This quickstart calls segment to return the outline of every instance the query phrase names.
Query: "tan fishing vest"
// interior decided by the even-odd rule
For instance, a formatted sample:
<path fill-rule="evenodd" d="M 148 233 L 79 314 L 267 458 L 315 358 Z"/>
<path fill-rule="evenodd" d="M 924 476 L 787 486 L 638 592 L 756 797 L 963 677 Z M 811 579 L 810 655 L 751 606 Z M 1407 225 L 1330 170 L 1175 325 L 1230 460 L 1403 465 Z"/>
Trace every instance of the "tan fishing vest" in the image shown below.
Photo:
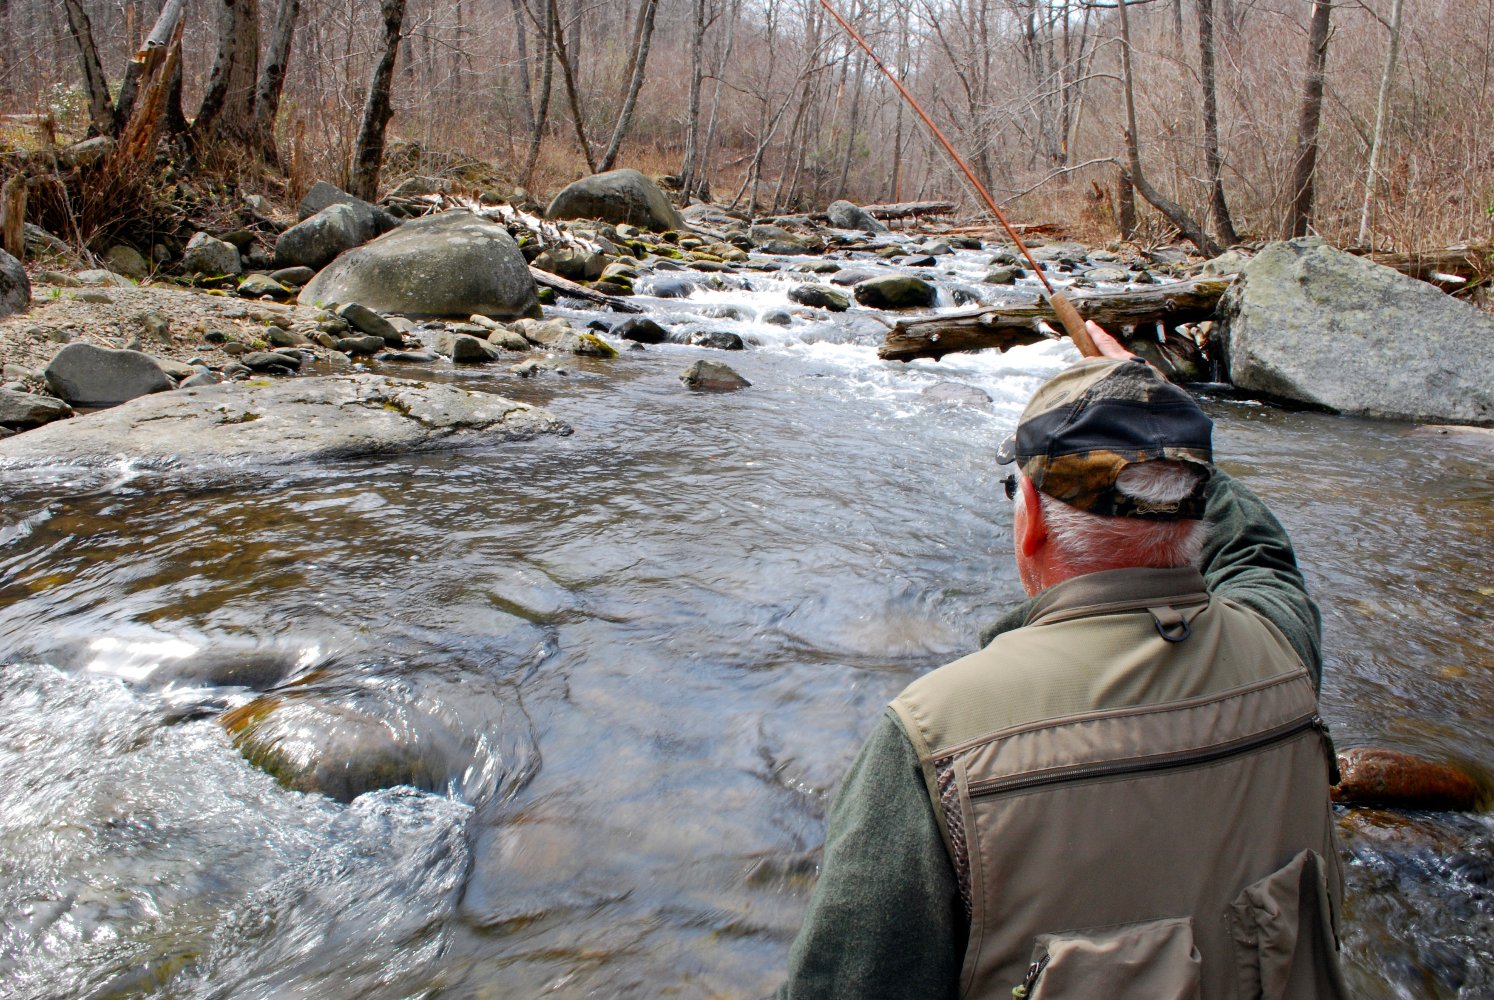
<path fill-rule="evenodd" d="M 1170 1000 L 1174 998 L 1309 998 L 1345 996 L 1338 967 L 1336 924 L 1342 881 L 1328 794 L 1333 757 L 1309 675 L 1285 637 L 1258 613 L 1206 592 L 1202 576 L 1194 569 L 1112 571 L 1072 579 L 1043 592 L 1025 626 L 913 683 L 892 704 L 917 752 L 971 914 L 961 996 L 1042 1000 Z"/>

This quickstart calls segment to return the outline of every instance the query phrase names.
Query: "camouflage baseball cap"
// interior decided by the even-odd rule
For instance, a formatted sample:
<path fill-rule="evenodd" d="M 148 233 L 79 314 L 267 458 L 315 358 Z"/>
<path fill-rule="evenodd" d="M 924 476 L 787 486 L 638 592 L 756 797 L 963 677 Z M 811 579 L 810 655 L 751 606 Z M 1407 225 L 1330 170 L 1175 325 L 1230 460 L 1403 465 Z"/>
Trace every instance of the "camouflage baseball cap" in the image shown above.
<path fill-rule="evenodd" d="M 1016 463 L 1038 490 L 1068 505 L 1100 515 L 1166 520 L 1202 518 L 1211 452 L 1212 421 L 1185 392 L 1141 360 L 1087 359 L 1054 377 L 1038 389 L 1024 411 L 1014 434 L 1005 440 L 998 451 L 999 464 Z M 1116 479 L 1127 466 L 1163 458 L 1202 465 L 1204 472 L 1193 492 L 1177 503 L 1149 504 L 1125 496 L 1116 489 Z"/>

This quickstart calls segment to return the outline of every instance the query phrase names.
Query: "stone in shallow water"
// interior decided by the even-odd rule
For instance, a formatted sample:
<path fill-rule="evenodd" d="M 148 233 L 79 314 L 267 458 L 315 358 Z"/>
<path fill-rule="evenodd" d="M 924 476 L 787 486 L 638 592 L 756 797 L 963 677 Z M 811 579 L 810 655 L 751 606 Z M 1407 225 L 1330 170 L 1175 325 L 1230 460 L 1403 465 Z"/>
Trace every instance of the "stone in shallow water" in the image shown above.
<path fill-rule="evenodd" d="M 657 344 L 667 342 L 670 335 L 666 329 L 653 320 L 646 317 L 633 317 L 622 322 L 612 329 L 612 335 L 626 340 L 647 344 Z"/>
<path fill-rule="evenodd" d="M 691 334 L 688 341 L 691 345 L 721 350 L 734 351 L 745 349 L 745 345 L 740 336 L 734 333 L 719 331 L 698 331 Z"/>
<path fill-rule="evenodd" d="M 826 286 L 815 284 L 793 286 L 788 293 L 788 298 L 793 302 L 812 307 L 825 309 L 836 312 L 846 311 L 849 307 L 849 299 L 844 295 Z"/>
<path fill-rule="evenodd" d="M 700 360 L 693 363 L 679 376 L 682 382 L 692 390 L 711 391 L 731 391 L 752 386 L 751 383 L 729 366 L 716 362 Z"/>
<path fill-rule="evenodd" d="M 1332 788 L 1332 799 L 1340 804 L 1414 809 L 1452 810 L 1461 811 L 1475 808 L 1483 794 L 1476 780 L 1465 771 L 1451 764 L 1426 760 L 1404 752 L 1375 747 L 1354 747 L 1337 755 L 1342 780 Z"/>
<path fill-rule="evenodd" d="M 932 306 L 935 300 L 935 289 L 931 284 L 919 278 L 908 275 L 890 275 L 860 282 L 854 286 L 853 291 L 858 302 L 871 308 L 890 309 L 918 308 Z"/>
<path fill-rule="evenodd" d="M 924 399 L 934 403 L 966 406 L 990 412 L 993 408 L 991 396 L 980 388 L 961 383 L 949 382 L 942 382 L 924 388 L 921 394 Z"/>
<path fill-rule="evenodd" d="M 571 428 L 549 412 L 488 393 L 473 392 L 452 386 L 360 374 L 222 384 L 149 396 L 82 418 L 56 422 L 0 443 L 0 465 L 8 469 L 58 465 L 103 466 L 130 459 L 154 466 L 265 466 L 372 455 L 383 455 L 489 445 L 547 434 L 568 435 Z"/>

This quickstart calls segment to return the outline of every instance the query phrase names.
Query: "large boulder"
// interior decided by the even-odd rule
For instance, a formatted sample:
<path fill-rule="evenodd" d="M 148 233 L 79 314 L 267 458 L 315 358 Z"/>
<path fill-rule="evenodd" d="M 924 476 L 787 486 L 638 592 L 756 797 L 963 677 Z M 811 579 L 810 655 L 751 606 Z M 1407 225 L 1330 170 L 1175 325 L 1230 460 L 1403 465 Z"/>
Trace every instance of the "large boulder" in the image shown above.
<path fill-rule="evenodd" d="M 334 204 L 345 204 L 353 207 L 360 217 L 367 219 L 371 223 L 377 234 L 382 234 L 400 226 L 400 221 L 383 208 L 358 198 L 325 181 L 317 181 L 298 205 L 298 219 L 303 221 Z"/>
<path fill-rule="evenodd" d="M 854 285 L 853 292 L 858 303 L 868 307 L 880 309 L 900 309 L 930 307 L 936 302 L 936 291 L 933 285 L 912 275 L 893 274 L 869 279 Z"/>
<path fill-rule="evenodd" d="M 31 288 L 29 278 L 23 265 L 14 257 L 0 249 L 0 316 L 6 316 L 26 311 L 30 306 Z"/>
<path fill-rule="evenodd" d="M 336 203 L 329 206 L 280 234 L 276 241 L 274 262 L 278 268 L 302 266 L 318 269 L 323 268 L 340 254 L 373 239 L 377 234 L 371 215 L 348 203 Z"/>
<path fill-rule="evenodd" d="M 67 344 L 55 355 L 44 371 L 49 386 L 57 396 L 73 406 L 113 406 L 138 397 L 174 389 L 176 384 L 153 357 L 138 351 L 109 349 L 82 342 Z"/>
<path fill-rule="evenodd" d="M 1221 341 L 1231 382 L 1245 390 L 1342 412 L 1392 418 L 1485 425 L 1494 424 L 1494 317 L 1448 296 L 1432 286 L 1310 238 L 1271 244 L 1245 266 L 1221 303 Z"/>
<path fill-rule="evenodd" d="M 567 186 L 553 199 L 546 211 L 546 216 L 553 219 L 570 219 L 591 218 L 615 224 L 629 224 L 657 231 L 684 229 L 684 221 L 660 188 L 640 172 L 632 169 L 619 169 L 584 178 Z"/>
<path fill-rule="evenodd" d="M 188 243 L 183 254 L 182 267 L 187 274 L 198 273 L 212 276 L 225 275 L 236 275 L 242 273 L 242 264 L 239 251 L 233 244 L 215 238 L 204 232 L 197 232 Z"/>
<path fill-rule="evenodd" d="M 888 228 L 863 208 L 845 200 L 837 200 L 829 205 L 826 212 L 831 226 L 841 229 L 858 230 L 875 233 L 886 232 Z"/>
<path fill-rule="evenodd" d="M 297 300 L 303 304 L 359 303 L 381 313 L 466 318 L 474 314 L 505 318 L 539 314 L 535 285 L 522 253 L 504 228 L 466 211 L 451 211 L 416 219 L 381 237 L 341 255 L 304 287 Z"/>
<path fill-rule="evenodd" d="M 0 442 L 0 470 L 55 465 L 106 466 L 124 459 L 155 467 L 274 466 L 331 459 L 483 446 L 547 434 L 568 435 L 571 428 L 547 411 L 489 393 L 473 392 L 454 386 L 362 374 L 216 384 L 137 399 L 108 411 L 53 423 Z"/>

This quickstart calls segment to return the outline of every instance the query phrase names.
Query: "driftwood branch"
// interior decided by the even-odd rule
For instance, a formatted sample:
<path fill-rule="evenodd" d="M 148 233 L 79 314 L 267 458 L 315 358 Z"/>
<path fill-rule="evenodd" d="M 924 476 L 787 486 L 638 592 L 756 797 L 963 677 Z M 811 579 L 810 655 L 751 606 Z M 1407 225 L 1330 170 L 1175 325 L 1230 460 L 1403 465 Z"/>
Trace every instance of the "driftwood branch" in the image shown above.
<path fill-rule="evenodd" d="M 914 202 L 867 205 L 863 209 L 876 218 L 890 220 L 921 217 L 928 215 L 949 215 L 954 213 L 956 208 L 955 203 L 944 201 L 927 201 L 923 202 Z"/>
<path fill-rule="evenodd" d="M 1062 337 L 1046 325 L 1058 326 L 1058 318 L 1045 300 L 1021 305 L 986 307 L 903 320 L 887 334 L 877 354 L 884 360 L 909 361 L 920 358 L 939 358 L 947 354 L 993 348 L 1003 351 L 1018 345 Z M 1071 297 L 1081 316 L 1114 331 L 1160 322 L 1167 326 L 1209 319 L 1232 278 L 1211 276 L 1160 286 Z"/>
<path fill-rule="evenodd" d="M 641 313 L 643 308 L 616 297 L 608 296 L 562 277 L 531 266 L 529 270 L 537 284 L 552 288 L 558 293 L 583 299 L 599 305 L 603 305 L 617 312 L 630 313 Z"/>

